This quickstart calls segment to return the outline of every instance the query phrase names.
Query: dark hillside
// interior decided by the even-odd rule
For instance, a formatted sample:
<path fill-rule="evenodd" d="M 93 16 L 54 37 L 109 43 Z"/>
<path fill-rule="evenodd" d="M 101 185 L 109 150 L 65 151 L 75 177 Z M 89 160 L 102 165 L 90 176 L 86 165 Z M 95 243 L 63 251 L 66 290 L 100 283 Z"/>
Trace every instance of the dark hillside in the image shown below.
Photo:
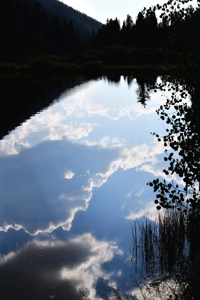
<path fill-rule="evenodd" d="M 96 32 L 101 26 L 102 24 L 96 20 L 88 16 L 57 0 L 33 0 L 36 2 L 38 1 L 42 6 L 52 14 L 58 16 L 61 21 L 69 23 L 70 20 L 72 20 L 74 27 L 74 28 L 78 35 L 85 37 L 92 33 L 93 29 Z"/>
<path fill-rule="evenodd" d="M 24 62 L 29 56 L 38 56 L 51 54 L 56 55 L 64 55 L 69 52 L 79 51 L 83 51 L 92 37 L 92 32 L 98 28 L 101 24 L 93 19 L 86 16 L 56 0 L 38 0 L 0 0 L 0 38 L 2 47 L 0 49 L 0 62 Z"/>
<path fill-rule="evenodd" d="M 47 81 L 33 81 L 29 78 L 22 77 L 10 78 L 1 78 L 0 85 L 1 92 L 4 96 L 2 99 L 2 106 L 3 108 L 0 113 L 0 140 L 11 131 L 24 122 L 32 116 L 41 111 L 45 109 L 55 101 L 56 98 L 59 102 L 59 96 L 63 93 L 67 94 L 72 92 L 77 86 L 83 85 L 87 81 L 83 76 L 79 76 L 75 78 L 58 79 Z"/>

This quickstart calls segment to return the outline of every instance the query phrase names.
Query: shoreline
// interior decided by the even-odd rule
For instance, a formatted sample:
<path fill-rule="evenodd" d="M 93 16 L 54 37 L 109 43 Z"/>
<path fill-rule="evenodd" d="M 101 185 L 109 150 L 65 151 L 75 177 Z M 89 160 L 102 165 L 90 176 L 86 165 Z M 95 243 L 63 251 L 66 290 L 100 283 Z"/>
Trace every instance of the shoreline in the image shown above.
<path fill-rule="evenodd" d="M 164 65 L 166 64 L 158 65 L 105 65 L 100 61 L 90 61 L 83 63 L 85 64 L 66 63 L 55 62 L 50 60 L 48 61 L 43 60 L 36 62 L 24 64 L 10 63 L 0 63 L 0 77 L 3 78 L 7 77 L 26 76 L 38 77 L 40 78 L 45 76 L 50 77 L 58 77 L 80 75 L 102 76 L 111 74 L 116 75 L 130 75 L 132 76 L 140 74 L 149 75 L 153 74 L 164 75 L 169 75 L 177 71 L 178 71 L 178 66 L 174 65 Z"/>

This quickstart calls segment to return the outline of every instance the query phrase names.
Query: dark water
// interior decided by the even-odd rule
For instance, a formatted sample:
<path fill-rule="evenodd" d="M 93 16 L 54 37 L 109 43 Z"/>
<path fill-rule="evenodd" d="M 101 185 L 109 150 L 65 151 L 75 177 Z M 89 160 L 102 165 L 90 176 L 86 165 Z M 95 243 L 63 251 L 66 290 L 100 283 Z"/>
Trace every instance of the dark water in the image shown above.
<path fill-rule="evenodd" d="M 84 298 L 99 299 L 98 292 L 107 294 L 107 285 L 111 284 L 129 294 L 134 289 L 129 276 L 135 272 L 130 260 L 131 225 L 136 218 L 140 219 L 145 216 L 151 220 L 155 218 L 154 192 L 145 184 L 156 176 L 164 176 L 162 171 L 165 166 L 163 150 L 163 146 L 150 132 L 164 133 L 165 129 L 155 110 L 166 100 L 160 92 L 147 91 L 144 84 L 132 78 L 128 80 L 121 77 L 115 83 L 105 78 L 87 81 L 83 80 L 73 89 L 64 87 L 60 95 L 55 97 L 56 102 L 23 122 L 0 141 L 0 299 L 80 299 Z"/>

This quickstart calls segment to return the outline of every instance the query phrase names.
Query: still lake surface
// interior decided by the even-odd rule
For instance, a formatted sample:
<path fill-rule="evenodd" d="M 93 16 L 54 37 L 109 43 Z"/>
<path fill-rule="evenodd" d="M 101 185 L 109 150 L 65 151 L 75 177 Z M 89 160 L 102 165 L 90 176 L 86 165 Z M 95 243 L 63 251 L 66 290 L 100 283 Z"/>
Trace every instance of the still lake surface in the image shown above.
<path fill-rule="evenodd" d="M 135 79 L 129 80 L 121 76 L 119 83 L 113 83 L 104 78 L 87 82 L 73 89 L 68 89 L 59 96 L 52 105 L 23 123 L 0 141 L 0 298 L 6 300 L 17 299 L 81 299 L 80 291 L 88 292 L 91 299 L 99 299 L 98 292 L 107 294 L 107 284 L 112 284 L 123 292 L 131 293 L 134 288 L 129 276 L 135 272 L 130 259 L 131 230 L 134 220 L 146 217 L 153 220 L 155 215 L 154 193 L 146 183 L 159 176 L 164 176 L 162 171 L 165 167 L 163 147 L 150 132 L 165 133 L 165 124 L 154 111 L 167 100 L 161 92 L 150 91 L 145 105 L 138 101 L 141 89 Z M 162 82 L 159 77 L 156 82 Z"/>

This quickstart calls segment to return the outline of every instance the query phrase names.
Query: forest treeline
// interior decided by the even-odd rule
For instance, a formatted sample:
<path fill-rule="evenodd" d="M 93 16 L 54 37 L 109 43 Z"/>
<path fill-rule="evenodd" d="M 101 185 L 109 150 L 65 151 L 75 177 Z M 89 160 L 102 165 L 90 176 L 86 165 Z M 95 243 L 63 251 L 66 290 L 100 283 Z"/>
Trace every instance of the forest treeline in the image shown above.
<path fill-rule="evenodd" d="M 165 59 L 163 53 L 163 48 L 169 49 L 170 27 L 165 23 L 158 24 L 158 20 L 154 11 L 148 11 L 145 15 L 141 12 L 139 12 L 135 23 L 129 14 L 121 27 L 120 22 L 117 18 L 108 20 L 97 32 L 92 41 L 92 45 L 94 49 L 100 49 L 104 48 L 105 53 L 103 59 L 105 64 L 146 64 L 150 63 L 159 64 Z M 170 60 L 173 60 L 172 56 Z"/>
<path fill-rule="evenodd" d="M 170 20 L 164 12 L 159 23 L 154 8 L 146 9 L 138 13 L 135 23 L 129 14 L 121 27 L 118 18 L 107 20 L 107 23 L 102 25 L 93 38 L 92 45 L 94 49 L 104 49 L 105 53 L 103 58 L 105 63 L 110 64 L 162 64 L 162 63 L 190 65 L 192 63 L 199 64 L 200 38 L 198 34 L 200 27 L 200 12 L 199 8 L 194 9 L 192 6 L 188 6 L 187 12 L 173 10 L 173 5 Z M 157 5 L 158 10 L 170 11 L 167 7 L 168 3 L 164 8 L 159 5 Z"/>
<path fill-rule="evenodd" d="M 164 16 L 159 23 L 154 9 L 150 8 L 139 12 L 135 21 L 135 23 L 129 14 L 121 25 L 118 19 L 108 19 L 106 23 L 102 25 L 101 23 L 71 8 L 59 1 L 55 0 L 0 0 L 0 35 L 2 46 L 0 49 L 0 62 L 11 62 L 24 63 L 35 57 L 49 58 L 51 54 L 55 56 L 49 60 L 55 60 L 60 63 L 74 63 L 80 65 L 89 62 L 100 63 L 104 65 L 146 65 L 150 64 L 159 65 L 177 65 L 194 63 L 198 66 L 199 60 L 200 39 L 198 34 L 200 27 L 200 10 L 191 8 L 188 10 L 187 15 L 183 17 L 180 12 L 173 12 L 173 18 L 169 19 Z M 162 8 L 158 4 L 158 9 Z"/>
<path fill-rule="evenodd" d="M 73 23 L 71 19 L 68 21 L 63 21 L 55 14 L 50 9 L 46 9 L 40 2 L 33 0 L 0 0 L 0 36 L 1 40 L 0 57 L 1 61 L 24 61 L 27 57 L 29 55 L 37 56 L 47 54 L 63 55 L 78 49 L 83 50 L 81 47 L 87 44 L 87 36 L 91 32 L 91 28 L 81 33 L 75 31 Z M 77 18 L 82 14 L 77 12 Z M 97 23 L 94 19 L 92 23 Z"/>

